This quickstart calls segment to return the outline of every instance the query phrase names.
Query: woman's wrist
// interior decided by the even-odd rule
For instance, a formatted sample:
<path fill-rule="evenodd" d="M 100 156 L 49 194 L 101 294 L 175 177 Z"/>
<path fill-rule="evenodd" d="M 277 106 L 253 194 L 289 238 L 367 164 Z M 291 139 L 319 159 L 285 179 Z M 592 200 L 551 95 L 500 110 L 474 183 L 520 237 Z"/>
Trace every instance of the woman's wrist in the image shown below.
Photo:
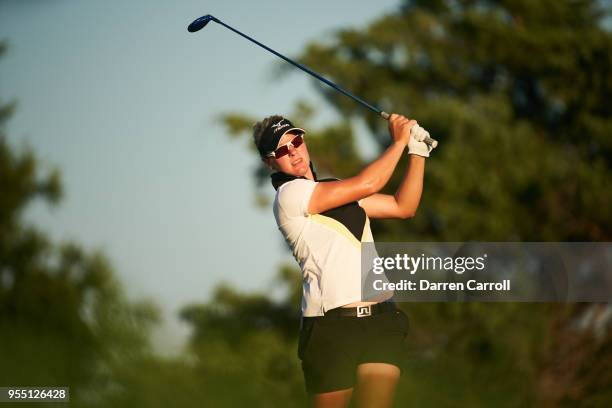
<path fill-rule="evenodd" d="M 394 140 L 391 145 L 391 147 L 396 148 L 404 149 L 406 148 L 408 144 L 407 141 L 399 140 Z"/>
<path fill-rule="evenodd" d="M 418 155 L 418 154 L 407 152 L 409 159 L 409 160 L 417 162 L 421 161 L 425 163 L 426 157 Z"/>

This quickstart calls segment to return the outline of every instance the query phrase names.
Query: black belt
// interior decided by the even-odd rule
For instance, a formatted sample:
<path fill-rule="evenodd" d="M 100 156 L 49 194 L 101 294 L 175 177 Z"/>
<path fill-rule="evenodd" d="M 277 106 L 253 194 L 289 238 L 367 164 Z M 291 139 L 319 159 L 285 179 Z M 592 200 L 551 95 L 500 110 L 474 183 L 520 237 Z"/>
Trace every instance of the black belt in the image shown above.
<path fill-rule="evenodd" d="M 392 301 L 387 301 L 379 303 L 364 306 L 360 306 L 348 308 L 342 307 L 332 309 L 325 312 L 324 316 L 347 317 L 364 317 L 376 315 L 382 313 L 396 309 L 396 304 Z"/>

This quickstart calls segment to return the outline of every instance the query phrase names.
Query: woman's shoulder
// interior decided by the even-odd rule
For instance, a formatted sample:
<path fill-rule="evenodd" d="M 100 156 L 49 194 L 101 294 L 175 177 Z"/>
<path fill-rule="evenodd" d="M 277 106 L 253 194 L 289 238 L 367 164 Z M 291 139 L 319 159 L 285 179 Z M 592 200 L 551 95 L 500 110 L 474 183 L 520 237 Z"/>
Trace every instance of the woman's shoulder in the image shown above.
<path fill-rule="evenodd" d="M 341 181 L 341 179 L 337 178 L 335 178 L 331 177 L 333 178 L 329 178 L 319 179 L 316 181 L 321 182 L 326 182 L 337 181 Z"/>
<path fill-rule="evenodd" d="M 308 203 L 316 185 L 315 181 L 308 179 L 296 179 L 285 183 L 277 190 L 274 206 L 275 210 L 278 208 L 282 209 L 285 214 L 289 216 L 307 216 Z"/>
<path fill-rule="evenodd" d="M 284 196 L 294 194 L 304 190 L 312 189 L 316 186 L 316 182 L 312 180 L 305 178 L 297 178 L 284 183 L 277 189 L 277 196 Z"/>

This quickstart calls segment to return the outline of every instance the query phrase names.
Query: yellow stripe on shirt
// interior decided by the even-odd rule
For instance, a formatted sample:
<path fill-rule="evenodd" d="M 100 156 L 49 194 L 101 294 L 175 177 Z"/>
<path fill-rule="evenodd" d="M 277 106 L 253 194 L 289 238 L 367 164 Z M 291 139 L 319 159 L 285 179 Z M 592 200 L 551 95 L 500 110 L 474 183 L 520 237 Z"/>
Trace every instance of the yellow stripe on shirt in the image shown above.
<path fill-rule="evenodd" d="M 333 218 L 329 217 L 319 214 L 311 215 L 312 220 L 320 224 L 325 225 L 333 229 L 337 232 L 344 236 L 350 241 L 352 245 L 361 250 L 361 243 L 348 229 L 345 225 Z"/>

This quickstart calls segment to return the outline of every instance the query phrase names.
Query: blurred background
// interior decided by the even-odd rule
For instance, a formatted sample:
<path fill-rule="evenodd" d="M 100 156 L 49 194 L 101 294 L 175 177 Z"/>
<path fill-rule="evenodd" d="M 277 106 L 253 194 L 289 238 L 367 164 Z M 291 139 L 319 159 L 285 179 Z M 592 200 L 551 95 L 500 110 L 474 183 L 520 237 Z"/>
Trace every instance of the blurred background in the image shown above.
<path fill-rule="evenodd" d="M 308 131 L 308 147 L 319 175 L 352 176 L 390 142 L 385 121 L 216 23 L 192 35 L 185 28 L 195 18 L 209 13 L 278 51 L 305 64 L 382 109 L 416 118 L 441 143 L 427 163 L 424 197 L 414 219 L 371 222 L 377 241 L 610 241 L 612 233 L 612 22 L 610 1 L 441 1 L 310 2 L 295 6 L 281 2 L 157 1 L 0 0 L 0 386 L 70 386 L 73 407 L 305 406 L 305 397 L 297 350 L 301 280 L 298 268 L 276 227 L 270 206 L 274 191 L 252 147 L 250 128 L 254 122 L 272 114 L 283 114 Z M 612 402 L 612 308 L 607 304 L 426 303 L 401 305 L 411 319 L 410 354 L 398 391 L 397 406 L 610 406 Z M 406 165 L 403 161 L 387 189 L 394 192 Z"/>

